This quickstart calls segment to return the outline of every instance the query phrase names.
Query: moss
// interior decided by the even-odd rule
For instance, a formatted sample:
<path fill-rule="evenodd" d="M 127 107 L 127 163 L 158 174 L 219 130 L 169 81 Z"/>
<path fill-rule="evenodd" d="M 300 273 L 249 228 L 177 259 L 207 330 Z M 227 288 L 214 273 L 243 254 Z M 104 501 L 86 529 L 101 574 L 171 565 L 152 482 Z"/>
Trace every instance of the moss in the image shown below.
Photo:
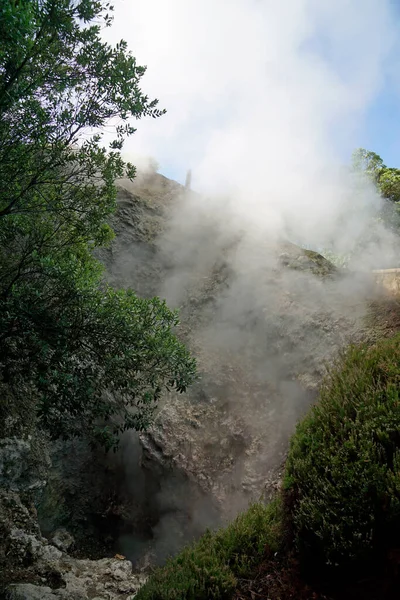
<path fill-rule="evenodd" d="M 400 532 L 400 335 L 381 341 L 369 349 L 366 345 L 352 346 L 338 360 L 331 370 L 322 388 L 319 401 L 299 425 L 291 443 L 287 464 L 285 482 L 285 497 L 298 549 L 306 560 L 320 556 L 328 563 L 343 565 L 369 559 L 383 552 L 386 543 L 390 544 Z"/>
<path fill-rule="evenodd" d="M 281 532 L 282 513 L 280 501 L 276 500 L 269 505 L 257 504 L 252 505 L 247 512 L 240 515 L 228 527 L 215 532 L 208 532 L 197 542 L 186 548 L 174 558 L 169 560 L 165 566 L 155 571 L 147 583 L 138 593 L 137 600 L 202 600 L 231 598 L 237 584 L 237 577 L 250 577 L 261 562 L 267 550 L 274 552 L 279 549 L 282 537 Z"/>

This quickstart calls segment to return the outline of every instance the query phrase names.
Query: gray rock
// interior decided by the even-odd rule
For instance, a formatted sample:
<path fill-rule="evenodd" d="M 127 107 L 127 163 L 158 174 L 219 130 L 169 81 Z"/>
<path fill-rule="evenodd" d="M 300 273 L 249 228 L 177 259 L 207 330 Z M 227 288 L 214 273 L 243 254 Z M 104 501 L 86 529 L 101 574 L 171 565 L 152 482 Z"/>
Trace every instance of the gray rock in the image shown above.
<path fill-rule="evenodd" d="M 117 287 L 130 287 L 143 296 L 161 295 L 173 307 L 179 307 L 181 324 L 177 332 L 196 357 L 201 378 L 184 396 L 168 394 L 161 400 L 159 413 L 152 429 L 141 436 L 140 477 L 147 485 L 137 484 L 139 503 L 154 517 L 160 514 L 160 529 L 165 510 L 186 516 L 180 532 L 194 537 L 217 522 L 221 512 L 228 520 L 269 488 L 268 497 L 276 488 L 276 482 L 290 436 L 298 420 L 314 400 L 325 371 L 325 365 L 347 342 L 360 340 L 366 295 L 355 294 L 353 282 L 339 281 L 342 275 L 335 266 L 319 254 L 282 240 L 270 239 L 252 241 L 222 222 L 230 215 L 213 213 L 193 194 L 159 174 L 132 182 L 118 181 L 118 210 L 111 220 L 116 236 L 110 249 L 102 249 L 98 255 L 105 265 L 108 281 Z M 86 484 L 71 477 L 71 487 L 77 490 L 76 501 L 93 496 Z M 136 501 L 135 492 L 127 499 L 120 488 L 115 504 L 125 510 Z M 96 478 L 96 489 L 109 485 L 109 480 Z M 66 452 L 64 474 L 70 468 L 71 456 Z M 127 458 L 127 479 L 133 462 Z M 78 452 L 77 459 L 83 462 L 83 454 Z M 93 503 L 82 511 L 93 510 Z M 159 535 L 169 538 L 169 531 Z M 130 454 L 127 442 L 126 455 Z"/>
<path fill-rule="evenodd" d="M 43 543 L 38 553 L 38 558 L 45 563 L 50 563 L 58 561 L 62 556 L 62 551 L 55 547 L 49 544 L 43 545 Z"/>
<path fill-rule="evenodd" d="M 26 532 L 25 530 L 16 528 L 12 528 L 9 533 L 9 540 L 12 545 L 14 551 L 21 555 L 21 559 L 29 553 L 33 558 L 37 558 L 41 552 L 42 548 L 42 541 L 35 536 Z"/>
<path fill-rule="evenodd" d="M 51 539 L 52 544 L 56 547 L 63 552 L 68 552 L 75 545 L 75 541 L 72 535 L 64 528 L 59 528 L 52 534 Z"/>
<path fill-rule="evenodd" d="M 28 441 L 14 438 L 0 439 L 0 483 L 3 485 L 9 484 L 11 487 L 19 478 L 20 480 L 24 467 L 24 459 L 30 451 L 30 445 Z"/>
<path fill-rule="evenodd" d="M 47 542 L 41 535 L 34 516 L 22 503 L 18 495 L 14 492 L 2 490 L 0 494 L 0 529 L 6 533 L 4 539 L 0 539 L 0 575 L 8 582 L 12 581 L 7 590 L 8 600 L 87 600 L 97 596 L 103 600 L 126 600 L 127 594 L 135 595 L 146 580 L 146 576 L 132 572 L 132 563 L 127 560 L 109 558 L 98 560 L 84 560 L 76 559 Z M 72 537 L 66 531 L 59 531 L 56 538 L 70 544 Z M 17 583 L 13 578 L 17 572 L 23 572 L 24 578 L 29 578 L 30 583 Z"/>
<path fill-rule="evenodd" d="M 38 586 L 28 583 L 26 584 L 14 584 L 9 586 L 6 593 L 6 600 L 57 600 L 58 596 L 52 592 L 51 588 L 46 586 Z"/>
<path fill-rule="evenodd" d="M 0 487 L 17 491 L 32 491 L 38 489 L 43 488 L 45 484 L 45 480 L 39 477 L 37 472 L 31 468 L 32 456 L 32 441 L 29 435 L 28 439 L 8 438 L 0 439 Z"/>
<path fill-rule="evenodd" d="M 52 556 L 52 562 L 46 564 L 51 567 L 53 573 L 59 573 L 61 587 L 53 589 L 47 586 L 30 584 L 11 584 L 7 589 L 7 600 L 85 600 L 97 598 L 104 600 L 125 600 L 128 594 L 133 598 L 147 579 L 145 575 L 132 573 L 132 565 L 130 561 L 113 559 L 89 560 L 83 560 L 75 559 L 63 554 L 58 561 L 53 559 L 58 555 Z M 43 561 L 43 555 L 37 564 L 38 572 L 45 572 Z"/>
<path fill-rule="evenodd" d="M 289 438 L 297 421 L 314 399 L 325 370 L 325 365 L 349 340 L 357 341 L 362 334 L 361 322 L 365 307 L 365 296 L 355 295 L 354 286 L 342 281 L 338 286 L 339 272 L 320 255 L 277 240 L 243 240 L 239 231 L 221 226 L 214 213 L 186 194 L 182 203 L 183 188 L 158 174 L 146 179 L 119 182 L 118 210 L 111 220 L 117 235 L 110 249 L 102 249 L 98 254 L 106 266 L 108 281 L 117 287 L 132 287 L 142 296 L 162 295 L 171 306 L 179 306 L 181 323 L 177 333 L 196 355 L 201 379 L 185 396 L 169 394 L 162 399 L 157 419 L 152 429 L 141 436 L 141 474 L 146 480 L 145 490 L 140 501 L 153 515 L 168 512 L 189 518 L 172 522 L 160 519 L 159 538 L 176 538 L 175 552 L 186 535 L 190 538 L 217 522 L 222 512 L 227 520 L 268 489 L 267 497 L 279 486 L 279 473 Z M 99 478 L 92 468 L 94 454 L 76 445 L 74 456 L 68 450 L 56 466 L 60 479 L 59 494 L 49 505 L 63 509 L 63 500 L 74 493 L 74 511 L 82 522 L 95 511 L 108 514 L 97 496 L 111 487 L 108 477 Z M 118 594 L 136 584 L 128 563 L 104 561 L 77 561 L 67 557 L 47 556 L 46 560 L 58 563 L 67 591 L 57 593 L 77 593 L 91 585 L 96 595 Z M 11 461 L 7 477 L 17 480 L 23 475 L 15 471 Z M 174 225 L 170 230 L 168 219 L 176 207 Z M 52 540 L 65 553 L 66 544 Z M 120 495 L 116 503 L 125 508 Z M 55 529 L 57 522 L 45 530 Z"/>

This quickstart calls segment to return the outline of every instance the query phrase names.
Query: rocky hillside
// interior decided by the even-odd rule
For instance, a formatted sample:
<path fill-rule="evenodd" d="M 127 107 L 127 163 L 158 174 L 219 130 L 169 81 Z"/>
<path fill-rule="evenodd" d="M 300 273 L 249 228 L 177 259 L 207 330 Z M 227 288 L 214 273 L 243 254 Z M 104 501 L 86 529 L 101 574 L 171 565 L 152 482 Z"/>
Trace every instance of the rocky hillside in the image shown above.
<path fill-rule="evenodd" d="M 111 250 L 102 254 L 110 282 L 119 287 L 132 287 L 144 295 L 158 294 L 180 309 L 181 323 L 179 334 L 189 345 L 198 361 L 200 379 L 187 395 L 166 397 L 151 431 L 140 436 L 140 465 L 146 476 L 146 505 L 159 519 L 153 528 L 157 553 L 161 556 L 176 549 L 184 540 L 223 518 L 230 519 L 252 499 L 271 492 L 278 482 L 287 442 L 296 421 L 313 400 L 327 362 L 342 347 L 365 336 L 366 299 L 372 292 L 365 278 L 340 272 L 321 256 L 276 238 L 255 241 L 244 231 L 230 223 L 227 214 L 222 222 L 220 210 L 161 175 L 140 177 L 135 183 L 120 181 L 118 212 L 113 223 L 117 235 Z M 126 439 L 125 456 L 135 441 Z M 132 467 L 128 458 L 127 477 L 132 476 Z"/>
<path fill-rule="evenodd" d="M 230 519 L 252 499 L 270 495 L 279 482 L 280 469 L 294 424 L 313 400 L 329 359 L 341 348 L 372 333 L 365 324 L 367 301 L 373 295 L 367 278 L 341 272 L 321 256 L 270 235 L 256 236 L 239 226 L 220 205 L 214 205 L 159 174 L 140 175 L 136 181 L 119 180 L 118 209 L 112 223 L 117 235 L 111 248 L 100 253 L 109 281 L 117 287 L 131 287 L 144 296 L 160 295 L 180 310 L 181 324 L 178 333 L 190 347 L 198 362 L 199 380 L 186 395 L 164 396 L 154 425 L 148 433 L 124 436 L 119 454 L 107 457 L 91 450 L 84 440 L 54 445 L 51 450 L 52 466 L 49 477 L 37 486 L 46 488 L 37 495 L 42 534 L 38 529 L 35 514 L 20 503 L 17 483 L 3 498 L 0 520 L 4 539 L 8 540 L 2 551 L 3 564 L 8 564 L 17 582 L 25 571 L 24 580 L 50 589 L 14 588 L 12 598 L 89 598 L 102 597 L 129 599 L 140 581 L 130 576 L 130 562 L 111 558 L 116 551 L 132 559 L 138 571 L 178 550 L 186 540 L 203 532 L 205 528 Z M 57 550 L 53 535 L 63 525 L 75 535 L 74 545 Z M 13 502 L 26 521 L 17 522 L 10 511 Z M 111 557 L 95 563 L 84 558 L 105 555 Z M 11 479 L 0 462 L 0 473 L 6 483 Z"/>
<path fill-rule="evenodd" d="M 7 578 L 19 582 L 8 586 L 6 597 L 10 600 L 85 600 L 89 598 L 106 598 L 112 600 L 132 598 L 145 580 L 145 576 L 132 573 L 132 564 L 122 558 L 107 558 L 100 560 L 79 560 L 67 555 L 74 543 L 72 536 L 64 530 L 55 531 L 50 541 L 42 536 L 37 521 L 34 510 L 30 510 L 22 503 L 19 494 L 4 490 L 0 494 L 0 518 L 2 541 L 0 559 L 3 568 L 6 562 L 6 569 L 0 573 L 0 583 L 7 570 Z"/>

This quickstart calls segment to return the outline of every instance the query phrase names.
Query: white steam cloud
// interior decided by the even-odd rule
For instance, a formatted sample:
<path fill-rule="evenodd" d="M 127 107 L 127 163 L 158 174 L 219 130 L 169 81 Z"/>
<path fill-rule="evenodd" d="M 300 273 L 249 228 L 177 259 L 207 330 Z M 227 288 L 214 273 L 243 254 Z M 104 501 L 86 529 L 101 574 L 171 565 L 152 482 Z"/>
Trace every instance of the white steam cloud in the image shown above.
<path fill-rule="evenodd" d="M 183 180 L 187 167 L 193 170 L 193 189 L 208 194 L 229 196 L 232 211 L 252 232 L 279 231 L 287 234 L 295 230 L 298 238 L 317 248 L 334 240 L 340 251 L 346 252 L 363 223 L 378 206 L 379 200 L 372 191 L 355 194 L 339 165 L 346 163 L 362 128 L 367 109 L 384 83 L 396 45 L 394 18 L 389 0 L 287 0 L 280 2 L 269 0 L 169 0 L 117 0 L 114 26 L 107 35 L 115 42 L 119 37 L 126 38 L 140 63 L 149 66 L 142 85 L 149 97 L 158 97 L 168 113 L 160 119 L 140 122 L 137 134 L 127 143 L 127 149 L 156 157 L 162 171 L 171 173 Z M 208 208 L 214 210 L 216 199 Z"/>
<path fill-rule="evenodd" d="M 123 197 L 120 229 L 109 265 L 116 284 L 139 290 L 151 288 L 180 310 L 183 336 L 198 360 L 201 382 L 183 398 L 168 400 L 151 435 L 140 440 L 149 469 L 162 462 L 161 476 L 157 470 L 148 494 L 161 517 L 154 531 L 154 545 L 160 557 L 177 548 L 179 530 L 186 539 L 215 521 L 212 497 L 231 517 L 264 487 L 268 474 L 280 464 L 295 422 L 314 398 L 327 362 L 343 346 L 362 337 L 369 283 L 363 274 L 323 279 L 310 273 L 310 260 L 290 244 L 274 244 L 277 237 L 316 249 L 329 247 L 342 255 L 354 251 L 355 241 L 368 230 L 381 201 L 374 189 L 350 174 L 346 166 L 363 128 L 368 109 L 383 86 L 397 45 L 389 0 L 116 0 L 115 25 L 105 33 L 113 43 L 126 38 L 139 63 L 149 66 L 141 88 L 169 111 L 161 119 L 140 121 L 137 132 L 125 147 L 135 163 L 138 155 L 154 157 L 161 172 L 184 183 L 187 169 L 192 169 L 192 193 L 177 193 L 177 186 L 154 174 L 156 166 L 146 158 L 140 161 L 139 168 L 151 174 L 132 184 L 131 192 L 154 200 L 149 210 L 161 233 L 149 246 L 135 235 L 135 227 L 146 211 Z M 375 223 L 373 235 L 355 258 L 354 271 L 397 266 L 392 235 Z M 202 495 L 196 496 L 190 477 L 201 484 Z M 157 211 L 169 213 L 164 229 Z M 141 469 L 134 453 L 134 469 Z M 175 479 L 182 472 L 189 481 Z"/>

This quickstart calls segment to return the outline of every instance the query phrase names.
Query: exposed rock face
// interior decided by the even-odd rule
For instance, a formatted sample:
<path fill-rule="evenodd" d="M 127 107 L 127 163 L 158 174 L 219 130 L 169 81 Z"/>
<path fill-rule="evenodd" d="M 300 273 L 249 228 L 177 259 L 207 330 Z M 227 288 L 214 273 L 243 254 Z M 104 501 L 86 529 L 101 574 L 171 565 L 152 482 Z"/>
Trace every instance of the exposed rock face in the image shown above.
<path fill-rule="evenodd" d="M 38 473 L 32 470 L 31 459 L 33 450 L 31 438 L 21 439 L 15 437 L 0 439 L 0 486 L 17 491 L 21 490 L 30 491 L 44 487 L 46 481 L 38 478 Z"/>
<path fill-rule="evenodd" d="M 8 600 L 111 600 L 133 600 L 137 592 L 145 582 L 145 576 L 132 574 L 132 565 L 129 560 L 104 559 L 95 561 L 87 560 L 78 560 L 67 557 L 44 562 L 39 563 L 41 568 L 52 567 L 53 578 L 56 573 L 59 578 L 58 587 L 51 587 L 47 585 L 37 585 L 30 583 L 11 584 L 8 588 L 6 596 Z"/>
<path fill-rule="evenodd" d="M 69 548 L 73 541 L 67 531 L 56 533 L 53 538 L 59 548 L 51 544 L 41 535 L 34 510 L 29 511 L 16 493 L 8 491 L 0 491 L 0 534 L 3 542 L 0 546 L 0 585 L 15 580 L 23 583 L 7 585 L 6 598 L 17 600 L 51 600 L 55 599 L 76 600 L 91 600 L 96 597 L 105 600 L 124 600 L 134 597 L 138 589 L 145 582 L 145 575 L 132 574 L 132 564 L 129 560 L 108 558 L 96 561 L 75 559 L 64 553 L 60 548 Z"/>
<path fill-rule="evenodd" d="M 339 349 L 365 336 L 364 324 L 366 285 L 362 278 L 347 278 L 319 254 L 280 240 L 254 241 L 215 219 L 209 207 L 202 207 L 196 196 L 162 177 L 156 175 L 133 183 L 123 182 L 119 195 L 119 208 L 113 224 L 118 235 L 111 250 L 101 254 L 111 282 L 119 287 L 132 287 L 144 295 L 158 294 L 167 298 L 170 305 L 179 307 L 181 318 L 179 334 L 192 350 L 198 361 L 200 380 L 185 396 L 165 396 L 153 429 L 140 437 L 142 451 L 141 466 L 154 476 L 156 483 L 146 501 L 169 511 L 182 511 L 188 516 L 183 526 L 194 532 L 215 521 L 218 511 L 228 519 L 251 500 L 271 491 L 277 486 L 277 474 L 284 459 L 288 439 L 298 419 L 314 399 L 326 366 Z"/>
<path fill-rule="evenodd" d="M 94 491 L 92 478 L 81 477 L 91 460 L 90 455 L 66 452 L 68 489 L 77 489 L 70 506 L 84 513 L 86 499 L 94 499 L 96 513 L 104 513 L 108 520 L 117 513 L 134 524 L 131 534 L 147 519 L 154 535 L 155 555 L 160 560 L 179 549 L 183 542 L 224 519 L 230 519 L 251 500 L 271 493 L 279 484 L 279 471 L 284 459 L 288 439 L 298 419 L 314 399 L 326 365 L 341 347 L 364 336 L 365 282 L 354 277 L 346 279 L 334 266 L 318 254 L 277 239 L 254 239 L 224 221 L 225 214 L 215 216 L 212 206 L 203 204 L 193 193 L 160 175 L 141 176 L 134 182 L 119 181 L 118 210 L 112 222 L 117 235 L 110 250 L 103 250 L 98 254 L 106 267 L 108 280 L 117 287 L 131 287 L 144 296 L 161 295 L 180 310 L 181 322 L 178 334 L 190 347 L 198 362 L 200 379 L 185 396 L 169 394 L 163 399 L 154 427 L 139 438 L 129 435 L 124 438 L 118 466 L 125 469 L 125 478 L 98 478 L 100 488 L 105 485 L 116 494 L 113 501 Z M 120 531 L 121 551 L 135 560 L 150 549 L 148 543 L 139 543 Z"/>
<path fill-rule="evenodd" d="M 163 399 L 153 428 L 145 434 L 124 435 L 120 454 L 112 457 L 93 452 L 84 440 L 53 444 L 52 452 L 53 468 L 48 479 L 46 443 L 28 431 L 21 433 L 3 424 L 0 453 L 0 586 L 7 583 L 9 600 L 112 600 L 133 598 L 145 579 L 143 571 L 213 525 L 230 519 L 251 500 L 271 495 L 277 487 L 289 437 L 299 417 L 314 399 L 326 365 L 341 347 L 365 337 L 365 299 L 369 286 L 360 278 L 347 278 L 320 255 L 280 240 L 252 240 L 237 228 L 226 226 L 191 192 L 160 175 L 141 176 L 135 183 L 119 181 L 118 210 L 112 223 L 117 235 L 111 249 L 98 253 L 106 267 L 109 281 L 117 287 L 131 287 L 144 296 L 161 295 L 180 310 L 181 325 L 177 334 L 189 345 L 198 362 L 199 380 L 186 395 L 168 394 Z M 122 552 L 135 561 L 136 574 L 132 573 L 132 563 L 122 558 L 81 559 L 101 553 L 104 549 Z M 41 508 L 41 533 L 32 499 L 47 484 Z M 105 545 L 93 550 L 96 530 Z M 46 532 L 51 543 L 41 535 Z"/>
<path fill-rule="evenodd" d="M 116 510 L 121 511 L 122 495 L 119 496 L 118 505 L 114 512 L 116 489 L 121 489 L 124 480 L 124 476 L 114 455 L 105 455 L 102 450 L 94 451 L 85 440 L 74 439 L 66 442 L 58 441 L 52 444 L 51 452 L 52 466 L 47 479 L 47 485 L 38 505 L 38 511 L 42 532 L 51 539 L 57 529 L 67 528 L 75 539 L 74 550 L 78 551 L 80 557 L 100 558 L 112 554 L 112 535 L 118 536 L 119 518 Z"/>
<path fill-rule="evenodd" d="M 63 552 L 67 552 L 73 548 L 75 541 L 72 535 L 64 528 L 59 528 L 52 534 L 51 539 L 52 544 L 56 547 Z"/>
<path fill-rule="evenodd" d="M 321 281 L 308 273 L 310 259 L 300 260 L 293 256 L 291 260 L 303 266 L 303 271 L 287 273 L 278 266 L 264 272 L 265 281 L 247 282 L 246 297 L 240 298 L 242 282 L 236 289 L 235 275 L 229 267 L 221 265 L 199 281 L 193 281 L 188 302 L 182 306 L 183 321 L 181 331 L 197 358 L 201 379 L 187 395 L 170 397 L 165 400 L 152 431 L 141 436 L 143 451 L 143 464 L 150 469 L 162 464 L 165 470 L 181 470 L 198 483 L 219 504 L 227 520 L 252 499 L 259 497 L 268 482 L 275 481 L 274 473 L 283 462 L 288 438 L 297 420 L 313 400 L 325 370 L 325 361 L 331 359 L 338 349 L 362 336 L 360 320 L 362 309 L 359 305 L 352 306 L 349 298 L 344 306 L 336 281 Z M 254 286 L 265 289 L 265 297 L 251 297 Z"/>
<path fill-rule="evenodd" d="M 0 418 L 0 489 L 33 494 L 42 490 L 46 484 L 48 468 L 50 463 L 45 436 L 35 428 L 33 415 L 34 411 L 34 404 L 31 400 L 29 391 L 22 388 L 16 393 L 6 384 L 0 382 L 1 411 Z"/>
<path fill-rule="evenodd" d="M 139 175 L 133 184 L 128 180 L 120 180 L 118 184 L 118 207 L 117 214 L 111 218 L 111 223 L 116 235 L 110 250 L 100 250 L 98 254 L 107 267 L 107 280 L 116 287 L 132 287 L 139 295 L 150 297 L 160 292 L 160 283 L 165 275 L 165 262 L 159 251 L 158 238 L 165 228 L 167 220 L 178 201 L 183 189 L 179 184 L 160 175 L 143 176 Z"/>

